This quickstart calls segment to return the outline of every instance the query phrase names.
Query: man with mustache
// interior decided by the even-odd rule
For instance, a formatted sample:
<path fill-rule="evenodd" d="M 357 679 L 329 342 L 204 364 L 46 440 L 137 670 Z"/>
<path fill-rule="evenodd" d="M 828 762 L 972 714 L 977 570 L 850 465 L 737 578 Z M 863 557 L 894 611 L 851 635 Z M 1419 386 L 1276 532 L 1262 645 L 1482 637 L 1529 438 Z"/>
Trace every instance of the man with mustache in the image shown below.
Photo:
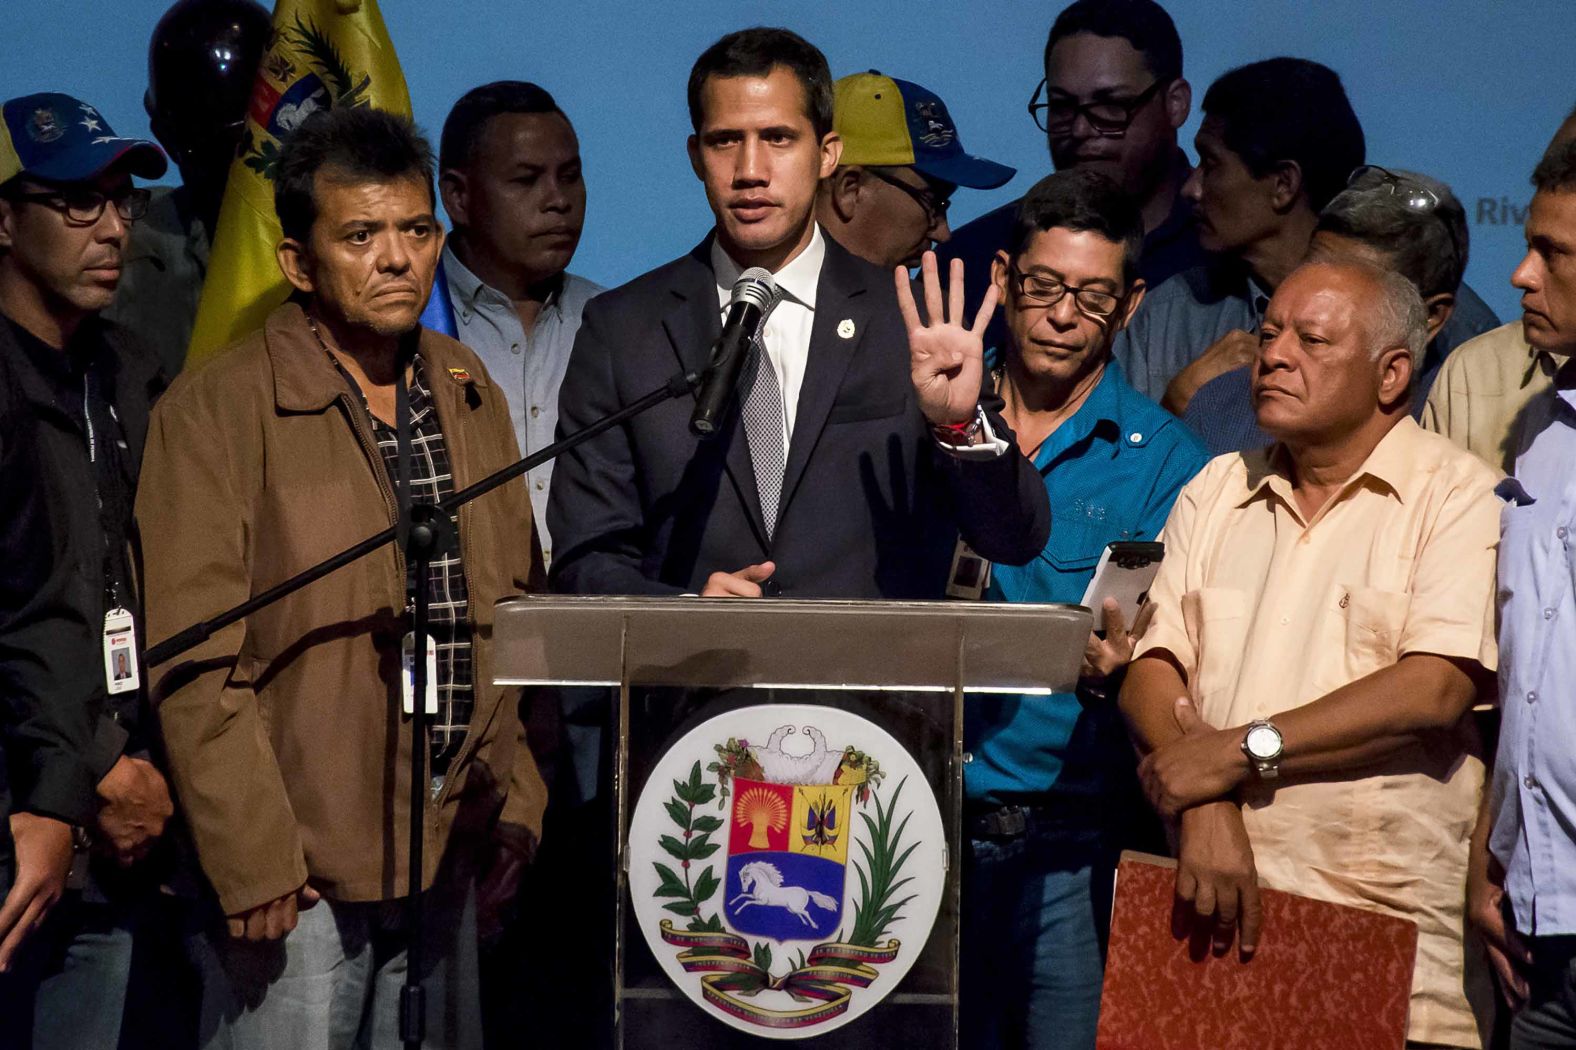
<path fill-rule="evenodd" d="M 1021 565 L 1039 553 L 1049 529 L 1049 510 L 1039 475 L 1012 445 L 1004 423 L 979 408 L 982 368 L 980 357 L 910 355 L 890 273 L 873 267 L 825 236 L 813 213 L 818 183 L 836 170 L 842 145 L 833 127 L 833 90 L 825 58 L 815 47 L 787 30 L 762 28 L 729 34 L 703 53 L 692 69 L 687 96 L 694 130 L 687 151 L 715 217 L 715 229 L 689 254 L 592 301 L 575 345 L 561 395 L 560 431 L 571 434 L 662 385 L 677 371 L 704 367 L 734 284 L 747 267 L 770 270 L 783 297 L 766 319 L 741 410 L 731 413 L 717 439 L 701 443 L 689 432 L 690 399 L 669 402 L 567 454 L 560 463 L 548 515 L 557 548 L 552 570 L 557 589 L 584 593 L 875 598 L 941 597 L 959 532 L 985 557 Z"/>
<path fill-rule="evenodd" d="M 64 94 L 40 93 L 6 101 L 0 126 L 0 352 L 16 382 L 20 412 L 36 430 L 40 473 L 68 566 L 65 599 L 85 629 L 74 661 L 97 672 L 91 693 L 78 696 L 62 681 L 57 703 L 88 703 L 97 714 L 88 761 L 98 793 L 97 818 L 90 826 L 94 849 L 88 881 L 66 897 L 18 960 L 17 975 L 1 984 L 0 1014 L 12 1019 L 24 1045 L 113 1045 L 119 1036 L 136 926 L 150 906 L 158 880 L 148 860 L 173 809 L 164 777 L 153 761 L 152 729 L 145 692 L 136 676 L 114 676 L 114 653 L 137 655 L 134 644 L 106 650 L 112 628 L 126 627 L 122 642 L 141 633 L 132 506 L 151 403 L 166 385 L 157 357 L 133 336 L 98 316 L 115 299 L 130 230 L 147 209 L 149 190 L 133 186 L 133 176 L 156 179 L 167 169 L 164 155 L 153 143 L 117 136 L 97 108 Z"/>
<path fill-rule="evenodd" d="M 815 214 L 825 233 L 857 256 L 882 268 L 917 267 L 924 252 L 950 238 L 947 214 L 953 193 L 960 186 L 991 190 L 1009 181 L 1017 170 L 965 152 L 945 102 L 924 87 L 872 71 L 840 78 L 834 85 L 834 125 L 844 149 L 833 175 L 821 183 Z"/>
<path fill-rule="evenodd" d="M 413 697 L 402 664 L 408 641 L 407 560 L 393 543 L 239 622 L 150 673 L 173 778 L 201 863 L 224 917 L 197 946 L 214 1043 L 234 1048 L 398 1046 L 397 992 L 406 964 L 408 894 L 424 890 L 428 1046 L 480 1046 L 475 930 L 509 898 L 535 848 L 545 792 L 518 719 L 518 693 L 492 685 L 492 615 L 497 599 L 539 586 L 544 576 L 525 483 L 516 480 L 448 516 L 457 537 L 430 565 L 431 637 L 424 657 L 433 674 L 424 698 Z M 407 119 L 370 108 L 338 108 L 312 115 L 283 145 L 276 174 L 275 206 L 283 232 L 276 257 L 296 296 L 270 314 L 263 328 L 178 379 L 153 415 L 138 506 L 145 548 L 149 635 L 156 641 L 223 611 L 395 522 L 403 505 L 436 503 L 518 458 L 505 400 L 472 351 L 418 325 L 443 245 L 432 184 L 432 150 Z M 425 870 L 419 887 L 407 884 L 412 752 L 426 765 Z M 409 715 L 419 701 L 433 714 L 427 739 L 414 739 Z"/>
<path fill-rule="evenodd" d="M 1198 936 L 1223 953 L 1239 939 L 1243 956 L 1257 950 L 1262 923 L 1258 885 L 1407 918 L 1419 927 L 1407 1037 L 1419 1046 L 1479 1047 L 1482 1041 L 1470 997 L 1486 990 L 1482 969 L 1468 965 L 1462 941 L 1468 839 L 1484 777 L 1483 762 L 1473 753 L 1470 708 L 1496 667 L 1494 597 L 1499 508 L 1493 470 L 1411 418 L 1412 365 L 1425 347 L 1428 313 L 1416 286 L 1399 274 L 1358 260 L 1307 263 L 1284 277 L 1265 311 L 1251 390 L 1260 426 L 1277 441 L 1272 448 L 1219 456 L 1183 489 L 1164 527 L 1166 556 L 1150 594 L 1155 611 L 1137 646 L 1119 702 L 1144 758 L 1138 774 L 1159 814 L 1177 823 L 1177 903 Z"/>
<path fill-rule="evenodd" d="M 531 82 L 501 81 L 467 91 L 451 110 L 440 140 L 440 191 L 453 228 L 444 250 L 433 297 L 424 316 L 429 326 L 451 333 L 477 353 L 506 397 L 521 454 L 533 453 L 552 442 L 558 418 L 558 393 L 586 302 L 604 289 L 567 271 L 581 235 L 586 212 L 586 190 L 578 141 L 572 124 L 548 92 Z M 552 545 L 545 517 L 554 465 L 550 461 L 527 474 L 545 563 L 551 565 Z"/>

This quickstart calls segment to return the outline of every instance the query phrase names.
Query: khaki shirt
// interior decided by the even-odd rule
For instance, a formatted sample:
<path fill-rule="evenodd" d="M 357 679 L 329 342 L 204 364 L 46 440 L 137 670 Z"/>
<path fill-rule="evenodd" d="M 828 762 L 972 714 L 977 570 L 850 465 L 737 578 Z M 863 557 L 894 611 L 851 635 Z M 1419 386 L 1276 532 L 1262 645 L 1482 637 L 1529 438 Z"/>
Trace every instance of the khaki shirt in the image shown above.
<path fill-rule="evenodd" d="M 1425 429 L 1441 434 L 1504 474 L 1512 474 L 1521 434 L 1521 422 L 1527 405 L 1539 394 L 1551 388 L 1559 362 L 1549 353 L 1532 349 L 1525 340 L 1520 320 L 1483 334 L 1463 344 L 1445 359 L 1426 401 L 1419 420 Z"/>
<path fill-rule="evenodd" d="M 1158 609 L 1136 653 L 1168 649 L 1182 666 L 1203 717 L 1217 727 L 1235 727 L 1303 705 L 1416 652 L 1463 658 L 1494 669 L 1495 552 L 1499 517 L 1494 471 L 1404 417 L 1377 446 L 1361 470 L 1308 522 L 1295 503 L 1281 448 L 1215 458 L 1182 492 L 1163 532 L 1167 555 L 1150 594 Z M 1458 746 L 1427 751 L 1419 745 L 1363 770 L 1332 777 L 1287 776 L 1243 786 L 1243 814 L 1262 881 L 1277 889 L 1394 914 L 1417 922 L 1420 934 L 1410 1019 L 1410 1039 L 1455 1046 L 1481 1045 L 1464 990 L 1462 933 L 1468 841 L 1483 780 L 1483 763 Z"/>

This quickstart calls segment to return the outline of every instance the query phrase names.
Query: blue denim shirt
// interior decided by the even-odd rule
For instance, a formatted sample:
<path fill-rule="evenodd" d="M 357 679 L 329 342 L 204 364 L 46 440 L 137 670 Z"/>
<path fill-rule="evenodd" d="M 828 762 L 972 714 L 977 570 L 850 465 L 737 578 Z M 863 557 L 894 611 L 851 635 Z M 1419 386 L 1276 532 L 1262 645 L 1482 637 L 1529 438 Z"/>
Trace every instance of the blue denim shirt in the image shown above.
<path fill-rule="evenodd" d="M 1208 461 L 1206 451 L 1179 421 L 1129 386 L 1120 365 L 1113 359 L 1084 404 L 1049 436 L 1033 458 L 1045 481 L 1052 508 L 1052 531 L 1043 552 L 1027 566 L 993 566 L 987 600 L 1079 603 L 1106 546 L 1112 541 L 1153 539 L 1159 533 L 1180 490 Z M 965 707 L 965 745 L 971 757 L 965 767 L 966 793 L 971 800 L 1007 802 L 1054 791 L 1089 796 L 1103 791 L 1115 740 L 1130 759 L 1114 697 L 1087 711 L 1073 693 L 1048 696 L 974 696 Z"/>
<path fill-rule="evenodd" d="M 1508 502 L 1502 510 L 1499 561 L 1499 678 L 1503 722 L 1491 787 L 1495 815 L 1489 847 L 1506 869 L 1506 888 L 1520 932 L 1539 936 L 1576 934 L 1576 787 L 1576 551 L 1576 389 L 1558 388 L 1532 402 L 1514 477 L 1501 483 L 1498 491 Z"/>

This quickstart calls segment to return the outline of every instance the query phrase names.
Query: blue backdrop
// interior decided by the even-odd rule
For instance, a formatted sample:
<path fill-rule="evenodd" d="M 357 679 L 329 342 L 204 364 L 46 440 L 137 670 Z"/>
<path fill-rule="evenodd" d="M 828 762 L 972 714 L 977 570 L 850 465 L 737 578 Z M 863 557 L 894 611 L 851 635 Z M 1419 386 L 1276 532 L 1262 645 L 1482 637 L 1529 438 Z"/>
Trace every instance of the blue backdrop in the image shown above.
<path fill-rule="evenodd" d="M 450 105 L 468 87 L 498 78 L 533 79 L 552 91 L 575 122 L 581 138 L 590 198 L 586 232 L 572 269 L 606 285 L 619 283 L 690 248 L 711 220 L 685 157 L 685 80 L 694 57 L 721 33 L 750 24 L 783 24 L 805 35 L 826 51 L 835 76 L 872 68 L 923 83 L 946 99 L 969 149 L 1019 167 L 1016 179 L 995 192 L 960 191 L 953 212 L 961 221 L 1015 197 L 1050 167 L 1043 139 L 1023 108 L 1040 74 L 1043 41 L 1060 0 L 805 0 L 787 5 L 578 0 L 556 4 L 503 0 L 380 0 L 412 93 L 416 118 L 435 138 Z M 1522 253 L 1521 219 L 1530 193 L 1528 174 L 1553 130 L 1576 102 L 1568 52 L 1576 33 L 1576 1 L 1520 0 L 1512 5 L 1473 0 L 1171 0 L 1196 98 L 1221 71 L 1278 53 L 1314 58 L 1341 72 L 1367 133 L 1371 162 L 1424 171 L 1449 182 L 1467 207 L 1472 239 L 1468 279 L 1506 321 L 1519 313 L 1507 277 Z M 145 134 L 146 42 L 165 0 L 5 0 L 5 42 L 0 45 L 0 93 L 7 97 L 38 90 L 60 90 L 81 96 L 103 110 L 121 134 Z M 1183 136 L 1190 153 L 1197 108 Z"/>

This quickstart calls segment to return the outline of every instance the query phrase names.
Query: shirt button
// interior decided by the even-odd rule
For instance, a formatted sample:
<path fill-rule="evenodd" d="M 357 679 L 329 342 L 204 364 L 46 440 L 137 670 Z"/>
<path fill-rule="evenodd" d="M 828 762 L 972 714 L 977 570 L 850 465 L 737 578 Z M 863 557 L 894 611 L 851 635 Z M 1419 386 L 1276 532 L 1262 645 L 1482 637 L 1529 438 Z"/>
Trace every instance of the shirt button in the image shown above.
<path fill-rule="evenodd" d="M 1565 539 L 1568 534 L 1568 529 L 1562 525 L 1556 530 L 1556 534 L 1559 539 Z"/>
<path fill-rule="evenodd" d="M 1529 704 L 1535 703 L 1537 699 L 1537 695 L 1535 691 L 1529 691 L 1526 695 L 1526 699 Z"/>
<path fill-rule="evenodd" d="M 1525 777 L 1523 782 L 1525 787 L 1530 790 L 1536 790 L 1538 783 L 1535 777 L 1529 774 Z"/>
<path fill-rule="evenodd" d="M 517 342 L 511 344 L 511 349 L 512 353 L 516 354 L 520 354 L 520 344 Z"/>
<path fill-rule="evenodd" d="M 1135 444 L 1142 441 L 1143 437 L 1142 433 L 1135 431 L 1129 435 L 1129 441 Z"/>
<path fill-rule="evenodd" d="M 532 405 L 530 409 L 530 413 L 533 419 L 534 418 L 538 417 L 540 413 L 540 407 Z"/>
<path fill-rule="evenodd" d="M 539 492 L 545 488 L 545 483 L 539 480 L 535 483 L 535 487 Z"/>
<path fill-rule="evenodd" d="M 964 752 L 962 758 L 964 764 L 971 764 L 974 759 L 972 752 Z"/>
<path fill-rule="evenodd" d="M 1552 608 L 1545 608 L 1543 611 L 1544 620 L 1549 620 L 1553 618 L 1555 614 L 1555 610 Z"/>
<path fill-rule="evenodd" d="M 471 315 L 470 311 L 467 309 L 463 309 L 461 315 L 462 321 L 468 321 Z"/>
<path fill-rule="evenodd" d="M 1281 625 L 1285 625 L 1289 624 L 1289 617 L 1283 616 L 1280 620 Z"/>

